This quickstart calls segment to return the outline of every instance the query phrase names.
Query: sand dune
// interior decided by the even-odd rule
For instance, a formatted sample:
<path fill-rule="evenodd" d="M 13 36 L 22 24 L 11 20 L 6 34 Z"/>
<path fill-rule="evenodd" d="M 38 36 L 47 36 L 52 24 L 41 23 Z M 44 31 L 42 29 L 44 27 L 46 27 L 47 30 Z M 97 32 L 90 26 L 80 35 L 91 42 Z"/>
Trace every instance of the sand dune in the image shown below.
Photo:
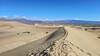
<path fill-rule="evenodd" d="M 9 21 L 2 22 L 1 20 L 0 25 L 0 56 L 100 56 L 100 39 L 96 38 L 98 37 L 98 35 L 93 33 L 78 29 L 69 27 L 70 26 L 54 26 L 50 25 L 52 26 L 44 25 L 30 25 L 17 22 L 10 22 L 12 21 L 8 22 Z"/>
<path fill-rule="evenodd" d="M 61 39 L 55 42 L 55 45 L 51 47 L 51 48 L 54 50 L 50 52 L 51 55 L 52 56 L 100 56 L 100 39 L 96 38 L 98 37 L 98 35 L 91 32 L 89 32 L 82 30 L 74 28 L 73 28 L 66 26 L 65 25 L 65 29 L 68 33 L 68 34 L 64 40 Z M 50 51 L 50 47 L 49 50 Z"/>
<path fill-rule="evenodd" d="M 59 39 L 65 35 L 65 32 L 63 27 L 54 27 L 50 28 L 52 27 L 48 27 L 44 26 L 46 27 L 40 26 L 41 27 L 31 25 L 23 24 L 15 22 L 5 22 L 4 24 L 4 22 L 0 25 L 2 25 L 0 29 L 2 30 L 1 32 L 0 39 L 1 43 L 0 41 L 0 56 L 24 56 L 29 55 L 30 51 L 32 53 L 39 53 L 46 49 L 48 47 L 53 44 L 53 42 Z M 5 28 L 3 27 L 10 27 L 8 26 L 12 26 L 13 27 L 8 29 L 8 28 L 3 29 Z M 3 26 L 4 25 L 6 26 Z"/>
<path fill-rule="evenodd" d="M 69 41 L 67 42 L 71 45 L 68 45 L 72 48 L 73 52 L 77 55 L 75 56 L 100 56 L 100 40 L 96 37 L 99 36 L 90 32 L 85 31 L 76 29 L 75 28 L 65 27 L 66 29 L 66 31 L 67 29 L 69 34 L 67 39 L 65 40 L 67 41 Z M 70 52 L 69 51 L 69 53 L 70 53 Z"/>

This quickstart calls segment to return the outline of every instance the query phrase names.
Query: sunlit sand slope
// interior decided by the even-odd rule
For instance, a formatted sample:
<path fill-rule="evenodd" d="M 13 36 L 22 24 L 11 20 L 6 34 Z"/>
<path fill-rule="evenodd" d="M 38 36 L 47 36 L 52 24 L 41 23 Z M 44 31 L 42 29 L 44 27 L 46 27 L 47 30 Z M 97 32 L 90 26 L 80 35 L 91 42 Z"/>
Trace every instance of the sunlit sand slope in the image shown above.
<path fill-rule="evenodd" d="M 94 34 L 93 33 L 82 30 L 77 29 L 68 27 L 65 27 L 68 32 L 68 35 L 66 39 L 68 47 L 68 55 L 71 56 L 69 55 L 74 56 L 100 56 L 100 39 L 97 38 L 98 35 Z"/>
<path fill-rule="evenodd" d="M 98 37 L 98 35 L 91 32 L 86 31 L 79 29 L 73 28 L 66 26 L 65 25 L 65 29 L 67 33 L 67 34 L 64 39 L 60 38 L 62 39 L 55 41 L 54 45 L 53 45 L 46 50 L 51 56 L 100 56 L 100 39 L 96 38 Z"/>
<path fill-rule="evenodd" d="M 1 20 L 0 25 L 0 56 L 23 56 L 30 55 L 31 52 L 31 54 L 34 53 L 40 53 L 38 54 L 36 55 L 41 55 L 39 54 L 43 51 L 51 45 L 52 45 L 54 41 L 58 40 L 64 36 L 65 35 L 65 31 L 63 27 L 53 27 L 49 26 L 51 27 L 46 26 L 48 27 L 44 26 L 36 26 L 24 24 L 16 22 L 2 22 Z"/>

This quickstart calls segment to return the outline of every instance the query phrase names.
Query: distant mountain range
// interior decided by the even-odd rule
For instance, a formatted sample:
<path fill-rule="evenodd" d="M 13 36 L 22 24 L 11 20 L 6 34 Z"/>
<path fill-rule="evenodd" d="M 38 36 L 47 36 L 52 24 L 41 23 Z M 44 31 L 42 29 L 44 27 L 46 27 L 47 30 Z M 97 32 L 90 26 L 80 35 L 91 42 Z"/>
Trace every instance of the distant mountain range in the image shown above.
<path fill-rule="evenodd" d="M 48 23 L 55 24 L 100 24 L 100 21 L 90 21 L 78 20 L 66 20 L 54 21 L 45 21 L 33 20 L 28 20 L 24 18 L 19 18 L 11 19 L 2 17 L 1 16 L 0 21 L 15 21 L 24 23 L 29 24 L 39 23 L 40 24 L 50 24 Z"/>
<path fill-rule="evenodd" d="M 100 24 L 100 21 L 90 21 L 78 20 L 64 20 L 60 21 L 55 21 L 53 22 L 64 24 Z"/>

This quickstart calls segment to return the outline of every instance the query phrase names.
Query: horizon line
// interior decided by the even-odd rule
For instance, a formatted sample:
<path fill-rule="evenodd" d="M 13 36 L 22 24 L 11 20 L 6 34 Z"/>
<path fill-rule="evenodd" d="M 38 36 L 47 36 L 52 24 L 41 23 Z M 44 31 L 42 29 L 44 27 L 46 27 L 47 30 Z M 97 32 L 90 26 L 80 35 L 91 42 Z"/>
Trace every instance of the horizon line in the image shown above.
<path fill-rule="evenodd" d="M 70 20 L 76 20 L 89 21 L 100 21 L 100 20 L 90 20 L 82 19 L 70 18 L 55 18 L 53 19 L 40 17 L 42 18 L 39 17 L 36 17 L 26 16 L 0 16 L 0 19 L 3 18 L 10 20 L 8 19 L 12 20 L 17 19 L 21 20 L 20 19 L 30 20 L 33 21 L 31 20 L 35 21 L 33 20 L 40 21 L 57 21 Z"/>

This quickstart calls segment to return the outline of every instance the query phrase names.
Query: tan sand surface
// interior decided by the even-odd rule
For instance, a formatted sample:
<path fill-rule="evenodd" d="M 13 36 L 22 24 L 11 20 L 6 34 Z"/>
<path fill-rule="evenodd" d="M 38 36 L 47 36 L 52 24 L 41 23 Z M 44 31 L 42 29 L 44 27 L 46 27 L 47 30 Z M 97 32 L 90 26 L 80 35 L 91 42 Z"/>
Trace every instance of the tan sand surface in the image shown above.
<path fill-rule="evenodd" d="M 88 54 L 87 56 L 91 55 L 89 56 L 100 56 L 100 39 L 97 38 L 98 35 L 94 34 L 90 32 L 79 30 L 74 28 L 66 27 L 65 27 L 69 34 L 70 35 L 68 35 L 66 40 L 70 42 L 71 43 L 73 47 L 73 51 L 74 51 L 78 54 L 76 55 L 82 56 L 86 56 L 85 54 Z"/>
<path fill-rule="evenodd" d="M 52 44 L 52 42 L 58 39 L 62 36 L 64 35 L 63 30 L 64 29 L 60 27 L 42 26 L 37 26 L 29 25 L 17 22 L 0 22 L 0 56 L 24 56 L 28 54 L 28 52 L 31 53 L 29 52 L 33 50 L 33 52 L 38 52 L 42 51 Z"/>
<path fill-rule="evenodd" d="M 10 22 L 6 21 L 6 22 L 1 21 L 0 24 L 0 56 L 100 56 L 100 39 L 96 38 L 98 37 L 98 35 L 91 32 L 86 31 L 75 28 L 74 28 L 67 26 L 56 26 L 56 25 L 54 26 L 50 25 L 52 26 L 44 25 L 30 25 L 17 22 Z"/>
<path fill-rule="evenodd" d="M 65 26 L 65 28 L 68 33 L 68 34 L 64 40 L 61 40 L 61 39 L 55 42 L 55 45 L 49 48 L 48 48 L 50 52 L 51 56 L 100 56 L 100 39 L 97 38 L 98 35 L 91 32 L 86 31 L 74 28 L 68 27 L 70 26 Z M 51 49 L 50 48 L 54 49 L 52 50 L 54 51 L 50 51 Z"/>

